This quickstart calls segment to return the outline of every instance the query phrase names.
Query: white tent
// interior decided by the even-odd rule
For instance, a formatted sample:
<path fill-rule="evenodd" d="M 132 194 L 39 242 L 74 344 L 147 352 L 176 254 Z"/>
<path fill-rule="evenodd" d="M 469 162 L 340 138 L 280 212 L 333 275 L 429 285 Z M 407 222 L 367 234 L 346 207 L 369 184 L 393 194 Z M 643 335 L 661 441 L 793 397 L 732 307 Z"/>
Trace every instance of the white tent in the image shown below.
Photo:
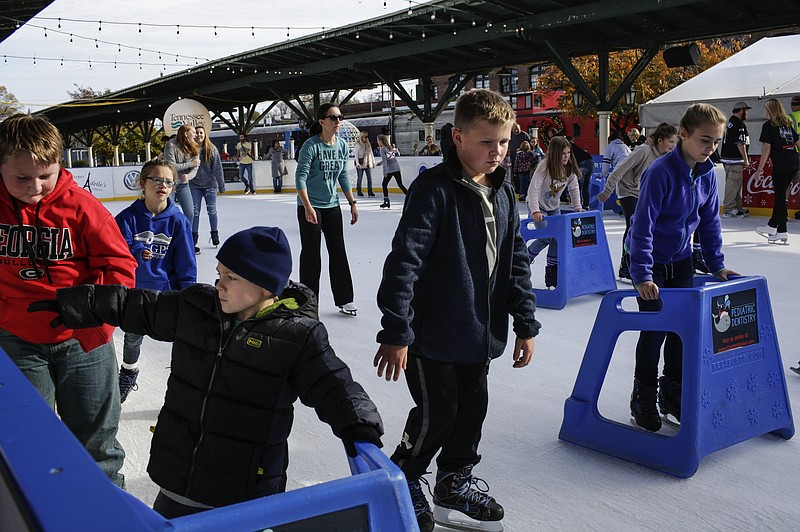
<path fill-rule="evenodd" d="M 757 140 L 763 122 L 764 100 L 771 98 L 778 98 L 788 111 L 791 97 L 800 93 L 800 35 L 764 38 L 668 92 L 640 106 L 640 124 L 651 130 L 663 121 L 677 126 L 686 108 L 693 103 L 704 102 L 715 105 L 727 115 L 731 115 L 735 102 L 744 101 L 753 108 L 749 113 L 748 120 L 752 151 L 759 146 Z"/>

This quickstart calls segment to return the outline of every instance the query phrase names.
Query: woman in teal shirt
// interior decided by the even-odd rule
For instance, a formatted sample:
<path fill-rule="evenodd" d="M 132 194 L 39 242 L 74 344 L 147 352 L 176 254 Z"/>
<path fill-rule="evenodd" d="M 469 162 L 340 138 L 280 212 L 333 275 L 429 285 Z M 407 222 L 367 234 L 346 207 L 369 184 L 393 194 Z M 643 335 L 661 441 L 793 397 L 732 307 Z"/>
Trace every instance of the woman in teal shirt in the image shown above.
<path fill-rule="evenodd" d="M 342 218 L 337 189 L 337 184 L 341 188 L 350 206 L 351 225 L 358 221 L 358 214 L 348 174 L 349 149 L 345 141 L 338 134 L 343 118 L 338 107 L 328 102 L 317 109 L 316 120 L 310 129 L 311 137 L 302 145 L 298 157 L 295 179 L 298 196 L 298 207 L 297 212 L 301 242 L 299 281 L 312 289 L 319 299 L 319 282 L 321 270 L 321 258 L 320 254 L 321 234 L 325 234 L 325 242 L 329 257 L 329 275 L 335 304 L 345 314 L 356 315 L 357 307 L 353 301 L 353 285 L 344 242 Z"/>

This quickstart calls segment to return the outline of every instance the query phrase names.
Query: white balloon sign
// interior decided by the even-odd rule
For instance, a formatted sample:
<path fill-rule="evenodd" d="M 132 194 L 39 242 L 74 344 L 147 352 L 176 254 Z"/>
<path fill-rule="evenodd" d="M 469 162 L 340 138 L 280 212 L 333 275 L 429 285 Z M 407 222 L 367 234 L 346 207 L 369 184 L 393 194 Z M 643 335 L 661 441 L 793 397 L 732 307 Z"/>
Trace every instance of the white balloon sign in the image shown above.
<path fill-rule="evenodd" d="M 183 125 L 187 124 L 195 126 L 204 126 L 207 132 L 211 132 L 212 123 L 210 114 L 203 104 L 195 100 L 189 99 L 180 99 L 172 104 L 166 111 L 163 120 L 164 131 L 168 135 L 176 134 L 179 128 Z"/>

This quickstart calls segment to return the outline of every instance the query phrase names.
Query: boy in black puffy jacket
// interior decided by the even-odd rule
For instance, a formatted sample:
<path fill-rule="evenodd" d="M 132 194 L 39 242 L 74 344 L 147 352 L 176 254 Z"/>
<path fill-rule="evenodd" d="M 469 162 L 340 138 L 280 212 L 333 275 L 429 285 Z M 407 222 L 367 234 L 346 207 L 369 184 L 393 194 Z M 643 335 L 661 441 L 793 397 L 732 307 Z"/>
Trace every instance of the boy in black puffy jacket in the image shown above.
<path fill-rule="evenodd" d="M 363 440 L 381 446 L 382 422 L 374 404 L 329 345 L 327 331 L 317 316 L 317 303 L 313 293 L 304 286 L 290 281 L 291 253 L 286 237 L 280 228 L 256 227 L 239 232 L 227 240 L 217 253 L 219 280 L 216 286 L 198 284 L 179 291 L 161 292 L 117 286 L 85 285 L 57 291 L 57 300 L 34 302 L 28 310 L 57 312 L 54 325 L 63 321 L 68 328 L 92 327 L 104 323 L 120 326 L 123 330 L 173 342 L 171 368 L 165 399 L 153 436 L 148 474 L 161 489 L 152 507 L 165 517 L 172 518 L 285 491 L 288 456 L 287 440 L 293 420 L 293 403 L 299 397 L 304 404 L 311 406 L 343 441 L 349 456 L 355 456 L 354 440 Z"/>

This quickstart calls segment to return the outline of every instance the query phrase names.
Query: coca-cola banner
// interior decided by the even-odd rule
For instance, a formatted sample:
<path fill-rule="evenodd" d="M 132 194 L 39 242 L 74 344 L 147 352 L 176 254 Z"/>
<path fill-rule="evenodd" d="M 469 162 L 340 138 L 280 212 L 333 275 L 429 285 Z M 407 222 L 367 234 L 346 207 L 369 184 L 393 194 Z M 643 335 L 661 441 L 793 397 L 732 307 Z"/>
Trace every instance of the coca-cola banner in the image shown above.
<path fill-rule="evenodd" d="M 772 179 L 772 165 L 771 160 L 767 161 L 762 175 L 756 175 L 756 171 L 760 157 L 758 156 L 750 156 L 751 164 L 743 169 L 743 205 L 747 207 L 772 209 L 774 194 Z M 794 183 L 789 185 L 789 191 L 787 195 L 788 202 L 787 209 L 800 209 L 800 184 Z"/>

